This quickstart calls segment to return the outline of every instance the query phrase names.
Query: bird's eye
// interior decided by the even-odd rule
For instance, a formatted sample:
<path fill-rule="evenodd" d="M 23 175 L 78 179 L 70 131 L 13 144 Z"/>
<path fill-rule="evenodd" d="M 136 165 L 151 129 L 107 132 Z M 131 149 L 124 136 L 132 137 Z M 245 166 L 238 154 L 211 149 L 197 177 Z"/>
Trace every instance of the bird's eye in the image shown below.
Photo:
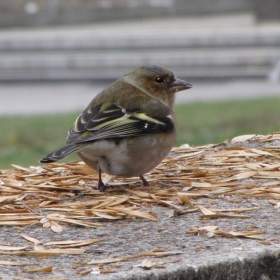
<path fill-rule="evenodd" d="M 155 80 L 156 83 L 163 83 L 164 81 L 165 80 L 161 77 L 156 77 Z"/>

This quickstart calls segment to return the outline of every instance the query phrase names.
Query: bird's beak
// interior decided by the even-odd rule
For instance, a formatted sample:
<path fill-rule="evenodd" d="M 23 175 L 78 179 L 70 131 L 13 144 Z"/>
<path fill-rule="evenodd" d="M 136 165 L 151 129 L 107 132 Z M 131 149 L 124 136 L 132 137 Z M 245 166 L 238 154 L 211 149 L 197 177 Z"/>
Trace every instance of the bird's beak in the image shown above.
<path fill-rule="evenodd" d="M 170 88 L 173 91 L 180 91 L 192 88 L 192 85 L 184 81 L 179 79 L 175 79 L 175 81 L 171 83 Z"/>

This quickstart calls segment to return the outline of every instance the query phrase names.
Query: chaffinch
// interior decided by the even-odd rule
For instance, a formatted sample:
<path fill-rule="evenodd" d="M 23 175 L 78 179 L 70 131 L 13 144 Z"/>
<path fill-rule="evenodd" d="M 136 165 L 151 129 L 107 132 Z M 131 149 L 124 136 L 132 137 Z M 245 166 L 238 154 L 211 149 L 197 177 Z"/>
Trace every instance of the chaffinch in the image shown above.
<path fill-rule="evenodd" d="M 167 156 L 176 141 L 176 117 L 173 110 L 175 93 L 193 87 L 189 83 L 175 78 L 172 72 L 164 68 L 153 65 L 147 65 L 125 75 L 107 87 L 94 98 L 76 120 L 69 132 L 66 140 L 67 146 L 49 154 L 39 162 L 44 163 L 54 162 L 63 158 L 74 152 L 78 153 L 79 157 L 89 166 L 99 173 L 98 190 L 103 191 L 107 188 L 100 177 L 102 172 L 123 177 L 139 176 L 145 186 L 149 184 L 143 175 L 154 168 Z"/>

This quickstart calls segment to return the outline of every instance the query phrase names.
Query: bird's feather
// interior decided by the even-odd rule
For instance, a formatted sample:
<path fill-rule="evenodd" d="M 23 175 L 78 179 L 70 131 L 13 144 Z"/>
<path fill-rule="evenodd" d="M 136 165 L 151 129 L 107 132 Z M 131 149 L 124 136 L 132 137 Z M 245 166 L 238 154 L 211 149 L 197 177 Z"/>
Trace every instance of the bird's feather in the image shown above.
<path fill-rule="evenodd" d="M 83 145 L 71 144 L 73 145 L 68 145 L 56 151 L 49 154 L 39 161 L 42 163 L 46 163 L 55 162 L 75 152 L 84 148 L 84 145 Z"/>
<path fill-rule="evenodd" d="M 85 110 L 77 119 L 73 127 L 69 131 L 66 143 L 69 144 L 78 144 L 103 139 L 130 137 L 139 136 L 145 134 L 163 132 L 168 132 L 174 130 L 174 124 L 170 115 L 158 117 L 148 115 L 142 112 L 138 108 L 126 110 L 119 105 L 113 104 L 108 104 L 105 106 L 93 106 Z"/>

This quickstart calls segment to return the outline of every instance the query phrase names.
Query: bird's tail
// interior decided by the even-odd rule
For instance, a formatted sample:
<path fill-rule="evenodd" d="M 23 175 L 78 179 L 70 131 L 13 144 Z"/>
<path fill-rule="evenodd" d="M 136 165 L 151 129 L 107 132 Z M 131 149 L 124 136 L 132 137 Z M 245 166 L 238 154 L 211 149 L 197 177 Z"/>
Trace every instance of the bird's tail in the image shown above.
<path fill-rule="evenodd" d="M 46 163 L 55 162 L 66 157 L 71 154 L 85 147 L 83 146 L 85 145 L 73 144 L 72 145 L 68 145 L 58 150 L 47 155 L 47 156 L 40 160 L 40 163 Z"/>

